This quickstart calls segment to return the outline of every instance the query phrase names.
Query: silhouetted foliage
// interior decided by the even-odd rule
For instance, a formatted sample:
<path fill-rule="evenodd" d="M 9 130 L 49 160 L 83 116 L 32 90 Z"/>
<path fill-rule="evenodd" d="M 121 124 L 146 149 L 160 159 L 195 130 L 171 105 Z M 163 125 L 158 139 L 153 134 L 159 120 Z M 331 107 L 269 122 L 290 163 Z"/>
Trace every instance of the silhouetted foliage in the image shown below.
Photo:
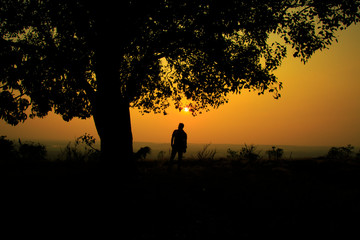
<path fill-rule="evenodd" d="M 6 136 L 0 136 L 0 160 L 10 163 L 17 163 L 20 161 L 28 163 L 33 162 L 40 162 L 46 160 L 47 151 L 45 146 L 39 143 L 29 142 L 24 143 L 19 139 L 17 144 L 10 140 L 6 139 Z"/>
<path fill-rule="evenodd" d="M 228 149 L 228 158 L 234 160 L 247 160 L 251 162 L 253 162 L 261 159 L 260 152 L 258 151 L 256 151 L 256 147 L 253 145 L 252 144 L 250 145 L 245 144 L 244 147 L 242 147 L 240 151 L 234 151 L 230 149 Z"/>
<path fill-rule="evenodd" d="M 31 142 L 27 143 L 22 143 L 20 139 L 19 140 L 19 148 L 18 153 L 21 160 L 28 161 L 37 162 L 46 160 L 46 157 L 47 151 L 45 146 L 39 143 L 35 143 Z"/>
<path fill-rule="evenodd" d="M 315 51 L 325 49 L 336 39 L 335 32 L 359 21 L 359 0 L 304 0 L 294 1 L 272 0 L 237 0 L 227 1 L 213 0 L 209 1 L 195 0 L 133 0 L 129 1 L 45 0 L 34 1 L 26 0 L 0 0 L 0 117 L 13 126 L 31 117 L 45 117 L 50 110 L 61 115 L 66 122 L 76 117 L 84 119 L 93 116 L 101 141 L 101 149 L 110 158 L 120 147 L 129 159 L 132 155 L 132 138 L 129 107 L 139 108 L 143 112 L 165 113 L 172 99 L 176 108 L 181 109 L 184 103 L 189 101 L 193 115 L 228 102 L 228 95 L 246 90 L 253 90 L 259 93 L 272 92 L 275 98 L 280 97 L 281 84 L 273 73 L 287 55 L 287 48 L 295 49 L 293 56 L 306 62 Z M 122 124 L 115 117 L 120 116 Z"/>
<path fill-rule="evenodd" d="M 349 145 L 341 147 L 332 147 L 328 152 L 327 157 L 328 159 L 337 160 L 349 160 L 352 156 L 354 152 L 353 153 L 354 148 L 353 146 L 349 144 Z"/>
<path fill-rule="evenodd" d="M 99 159 L 99 155 L 100 151 L 94 147 L 96 140 L 94 137 L 87 133 L 85 133 L 85 134 L 75 139 L 74 143 L 70 142 L 69 142 L 65 148 L 61 150 L 59 157 L 61 160 L 69 162 L 82 163 L 90 161 L 95 161 Z"/>
<path fill-rule="evenodd" d="M 271 150 L 266 151 L 266 152 L 268 156 L 269 160 L 280 160 L 282 158 L 284 151 L 284 150 L 280 148 L 276 148 L 274 145 Z"/>
<path fill-rule="evenodd" d="M 166 152 L 164 151 L 159 151 L 158 155 L 157 156 L 157 160 L 162 161 L 164 161 Z"/>
<path fill-rule="evenodd" d="M 70 141 L 63 150 L 62 148 L 59 155 L 59 159 L 68 162 L 77 162 L 77 163 L 81 162 L 85 162 L 86 157 L 86 153 L 85 153 L 79 149 L 77 144 L 72 144 Z"/>
<path fill-rule="evenodd" d="M 87 133 L 85 133 L 85 134 L 77 138 L 76 137 L 75 144 L 79 145 L 80 144 L 84 144 L 85 146 L 85 151 L 92 153 L 99 152 L 100 150 L 95 148 L 96 138 L 91 135 Z"/>
<path fill-rule="evenodd" d="M 13 141 L 6 139 L 6 136 L 0 136 L 0 158 L 1 162 L 6 162 L 10 160 L 13 160 L 17 158 L 17 152 L 14 146 L 14 145 Z"/>
<path fill-rule="evenodd" d="M 209 148 L 211 144 L 206 144 L 201 151 L 198 152 L 196 156 L 198 160 L 202 161 L 205 160 L 214 160 L 214 158 L 216 154 L 216 150 L 207 149 Z"/>
<path fill-rule="evenodd" d="M 360 160 L 360 149 L 358 153 L 356 153 L 356 160 Z"/>

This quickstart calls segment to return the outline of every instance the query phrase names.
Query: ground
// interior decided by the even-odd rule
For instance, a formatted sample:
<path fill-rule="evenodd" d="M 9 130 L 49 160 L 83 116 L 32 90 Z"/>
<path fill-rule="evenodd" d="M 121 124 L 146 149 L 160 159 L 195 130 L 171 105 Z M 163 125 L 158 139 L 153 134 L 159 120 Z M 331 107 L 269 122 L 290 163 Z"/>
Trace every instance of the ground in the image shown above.
<path fill-rule="evenodd" d="M 8 223 L 24 224 L 29 227 L 28 233 L 40 228 L 55 229 L 52 233 L 72 230 L 80 234 L 89 233 L 94 236 L 128 236 L 128 239 L 152 239 L 156 238 L 177 239 L 213 238 L 230 239 L 242 237 L 284 237 L 335 236 L 346 237 L 356 233 L 359 227 L 360 199 L 360 163 L 351 161 L 307 160 L 276 161 L 247 164 L 243 162 L 223 160 L 211 161 L 186 161 L 179 171 L 176 165 L 170 168 L 162 162 L 152 161 L 137 162 L 137 174 L 123 178 L 113 169 L 99 170 L 98 164 L 67 164 L 43 163 L 7 166 L 2 168 L 2 172 L 3 206 L 7 213 Z M 30 227 L 29 223 L 34 223 L 34 218 L 37 228 Z"/>

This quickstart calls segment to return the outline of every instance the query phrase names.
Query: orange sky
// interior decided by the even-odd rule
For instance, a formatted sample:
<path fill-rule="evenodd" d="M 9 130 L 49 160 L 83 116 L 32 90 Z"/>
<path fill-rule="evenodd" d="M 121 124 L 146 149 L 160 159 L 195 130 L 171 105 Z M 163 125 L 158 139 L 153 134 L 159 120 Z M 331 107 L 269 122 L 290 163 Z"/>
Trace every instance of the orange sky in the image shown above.
<path fill-rule="evenodd" d="M 360 146 L 360 24 L 338 33 L 339 43 L 334 43 L 329 49 L 315 54 L 306 65 L 295 59 L 290 55 L 276 72 L 279 80 L 283 82 L 282 98 L 274 100 L 271 94 L 259 96 L 255 93 L 244 92 L 240 95 L 231 96 L 229 103 L 207 113 L 194 117 L 190 114 L 171 109 L 168 116 L 151 114 L 142 115 L 135 110 L 131 110 L 134 141 L 159 142 L 170 142 L 171 133 L 181 121 L 185 124 L 185 130 L 188 134 L 188 141 L 194 143 L 210 143 L 296 145 L 315 145 L 338 146 L 349 144 Z M 92 120 L 80 120 L 76 119 L 68 123 L 63 121 L 60 116 L 51 114 L 43 119 L 31 119 L 15 127 L 7 125 L 4 121 L 0 120 L 0 135 L 6 135 L 11 139 L 19 138 L 36 140 L 57 139 L 72 140 L 86 132 L 98 137 Z"/>

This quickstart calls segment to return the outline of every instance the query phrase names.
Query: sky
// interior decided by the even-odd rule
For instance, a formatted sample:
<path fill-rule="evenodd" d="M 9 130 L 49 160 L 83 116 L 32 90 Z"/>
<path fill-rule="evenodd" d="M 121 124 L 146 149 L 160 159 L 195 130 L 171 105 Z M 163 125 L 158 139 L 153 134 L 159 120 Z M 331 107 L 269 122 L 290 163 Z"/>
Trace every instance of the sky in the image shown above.
<path fill-rule="evenodd" d="M 168 115 L 156 114 L 141 114 L 135 109 L 131 109 L 132 128 L 134 142 L 148 142 L 165 143 L 170 141 L 172 131 L 177 128 L 179 122 L 184 122 L 189 143 L 236 144 L 294 145 L 305 146 L 343 146 L 349 144 L 360 147 L 360 25 L 356 25 L 337 33 L 339 43 L 334 42 L 329 49 L 315 53 L 306 65 L 298 59 L 294 59 L 289 52 L 288 57 L 275 73 L 284 86 L 281 92 L 282 97 L 277 101 L 269 94 L 258 96 L 256 92 L 243 92 L 239 95 L 231 95 L 229 103 L 195 117 L 190 114 L 169 108 Z M 15 127 L 11 126 L 0 120 L 0 135 L 5 135 L 12 140 L 18 138 L 38 141 L 53 140 L 73 140 L 87 132 L 99 139 L 92 119 L 84 120 L 75 119 L 69 122 L 64 122 L 60 116 L 52 113 L 42 119 L 29 119 Z"/>

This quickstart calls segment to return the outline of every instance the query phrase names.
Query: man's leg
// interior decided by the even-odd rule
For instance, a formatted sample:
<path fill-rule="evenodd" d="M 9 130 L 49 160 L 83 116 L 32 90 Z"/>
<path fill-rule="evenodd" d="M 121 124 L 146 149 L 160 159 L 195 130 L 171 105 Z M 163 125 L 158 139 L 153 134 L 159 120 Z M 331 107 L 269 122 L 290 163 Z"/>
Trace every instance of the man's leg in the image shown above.
<path fill-rule="evenodd" d="M 175 156 L 177 151 L 176 150 L 173 146 L 172 149 L 171 154 L 168 166 L 168 171 L 171 171 L 172 165 L 173 165 Z"/>
<path fill-rule="evenodd" d="M 170 159 L 170 163 L 173 163 L 177 150 L 173 147 L 171 153 Z"/>
<path fill-rule="evenodd" d="M 183 156 L 183 152 L 181 150 L 179 151 L 178 152 L 178 169 L 180 169 L 182 161 Z"/>

